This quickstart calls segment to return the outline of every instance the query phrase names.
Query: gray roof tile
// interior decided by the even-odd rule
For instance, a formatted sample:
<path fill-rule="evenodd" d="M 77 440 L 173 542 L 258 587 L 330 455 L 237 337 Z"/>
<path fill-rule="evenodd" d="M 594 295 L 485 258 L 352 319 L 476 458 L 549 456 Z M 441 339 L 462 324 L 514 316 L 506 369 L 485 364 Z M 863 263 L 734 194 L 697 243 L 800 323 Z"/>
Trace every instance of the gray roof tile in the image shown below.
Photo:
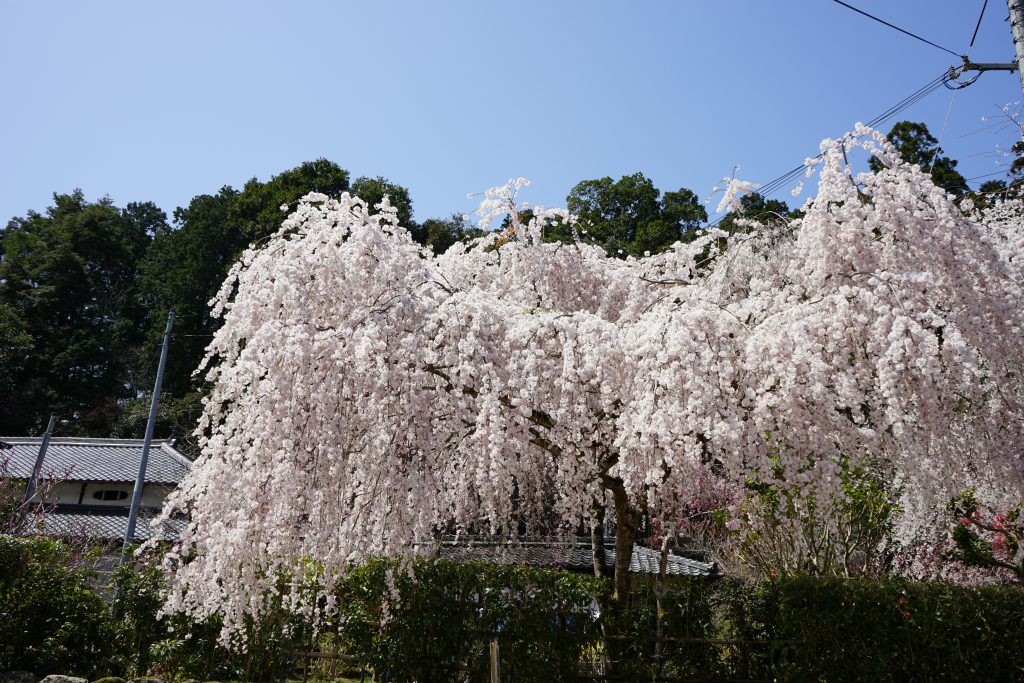
<path fill-rule="evenodd" d="M 143 440 L 102 439 L 62 437 L 50 440 L 43 466 L 44 475 L 51 473 L 58 478 L 76 481 L 101 481 L 134 482 L 137 476 L 143 445 Z M 189 470 L 192 463 L 166 441 L 156 440 L 151 442 L 145 482 L 178 485 Z M 9 475 L 19 478 L 28 478 L 34 466 L 42 438 L 1 437 L 2 441 L 11 446 L 0 454 L 0 459 L 9 460 Z"/>
<path fill-rule="evenodd" d="M 456 561 L 474 561 L 547 567 L 591 571 L 593 566 L 593 555 L 590 540 L 578 540 L 574 542 L 539 541 L 525 541 L 517 543 L 505 543 L 489 541 L 445 539 L 438 550 L 439 558 Z M 666 574 L 676 576 L 718 576 L 720 573 L 716 564 L 702 562 L 670 553 L 668 557 Z M 630 563 L 630 573 L 659 574 L 660 552 L 635 544 Z M 614 545 L 606 542 L 605 561 L 607 567 L 614 568 L 615 558 Z"/>
<path fill-rule="evenodd" d="M 46 513 L 36 520 L 29 522 L 29 527 L 36 533 L 49 536 L 69 536 L 82 537 L 100 541 L 122 541 L 127 528 L 128 510 L 123 510 L 116 513 L 72 512 L 58 510 Z M 187 523 L 187 520 L 173 519 L 157 530 L 162 540 L 170 541 L 177 539 Z M 138 542 L 148 541 L 153 532 L 149 518 L 140 515 L 137 521 L 134 540 Z"/>

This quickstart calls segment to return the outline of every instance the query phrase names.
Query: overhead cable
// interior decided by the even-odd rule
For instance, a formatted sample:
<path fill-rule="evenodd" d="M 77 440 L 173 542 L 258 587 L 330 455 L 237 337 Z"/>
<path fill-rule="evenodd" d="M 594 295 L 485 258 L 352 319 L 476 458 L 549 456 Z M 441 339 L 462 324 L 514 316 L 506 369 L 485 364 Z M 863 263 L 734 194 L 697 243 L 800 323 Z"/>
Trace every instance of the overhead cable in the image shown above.
<path fill-rule="evenodd" d="M 868 127 L 875 128 L 912 106 L 959 76 L 962 70 L 956 69 L 950 69 L 927 83 L 923 86 L 866 123 Z M 769 182 L 759 187 L 755 191 L 763 197 L 767 198 L 805 172 L 807 168 L 807 163 L 802 163 Z M 715 227 L 732 212 L 727 212 L 712 222 L 708 224 L 708 228 Z M 824 153 L 820 153 L 812 159 L 820 159 Z"/>
<path fill-rule="evenodd" d="M 961 57 L 957 53 L 922 37 L 888 22 L 846 3 L 841 0 L 834 0 L 832 1 L 869 18 L 925 43 L 958 57 Z"/>
<path fill-rule="evenodd" d="M 973 47 L 983 17 L 986 9 L 988 0 L 984 0 L 981 11 L 978 18 L 970 43 L 969 48 Z"/>
<path fill-rule="evenodd" d="M 967 182 L 990 177 L 998 175 L 1007 175 L 1007 170 L 1002 170 L 991 173 L 976 176 L 966 179 Z"/>

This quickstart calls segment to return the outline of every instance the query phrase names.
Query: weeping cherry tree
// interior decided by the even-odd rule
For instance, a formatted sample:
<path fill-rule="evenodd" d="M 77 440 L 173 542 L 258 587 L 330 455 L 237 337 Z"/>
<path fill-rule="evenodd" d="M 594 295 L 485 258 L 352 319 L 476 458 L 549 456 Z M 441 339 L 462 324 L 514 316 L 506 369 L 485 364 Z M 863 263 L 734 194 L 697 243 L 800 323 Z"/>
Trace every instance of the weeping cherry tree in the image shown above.
<path fill-rule="evenodd" d="M 524 524 L 553 521 L 567 535 L 584 526 L 599 536 L 603 518 L 615 528 L 614 605 L 623 603 L 629 590 L 628 566 L 638 526 L 646 514 L 669 520 L 679 502 L 674 495 L 709 472 L 741 482 L 783 476 L 818 501 L 839 495 L 843 462 L 869 467 L 901 494 L 900 531 L 907 539 L 934 528 L 950 494 L 968 485 L 998 504 L 1022 494 L 1022 277 L 1018 259 L 1022 222 L 1020 207 L 983 220 L 966 214 L 917 167 L 905 164 L 881 135 L 861 127 L 843 139 L 823 142 L 818 191 L 799 219 L 776 225 L 752 225 L 730 236 L 714 230 L 656 256 L 622 260 L 584 243 L 543 242 L 543 229 L 553 221 L 573 222 L 567 212 L 518 204 L 519 181 L 489 192 L 480 209 L 485 220 L 509 213 L 509 228 L 436 256 L 414 242 L 385 198 L 377 213 L 355 196 L 307 195 L 269 242 L 249 250 L 231 272 L 214 303 L 223 323 L 207 352 L 208 377 L 215 384 L 201 421 L 202 454 L 188 478 L 169 500 L 164 514 L 188 513 L 191 522 L 164 564 L 174 578 L 166 609 L 223 618 L 225 640 L 264 611 L 282 576 L 296 575 L 313 557 L 320 572 L 320 601 L 295 592 L 284 597 L 298 611 L 332 610 L 332 587 L 351 565 L 371 556 L 425 553 L 442 534 L 473 532 L 516 538 Z M 861 146 L 884 166 L 876 173 L 854 174 L 846 153 Z"/>

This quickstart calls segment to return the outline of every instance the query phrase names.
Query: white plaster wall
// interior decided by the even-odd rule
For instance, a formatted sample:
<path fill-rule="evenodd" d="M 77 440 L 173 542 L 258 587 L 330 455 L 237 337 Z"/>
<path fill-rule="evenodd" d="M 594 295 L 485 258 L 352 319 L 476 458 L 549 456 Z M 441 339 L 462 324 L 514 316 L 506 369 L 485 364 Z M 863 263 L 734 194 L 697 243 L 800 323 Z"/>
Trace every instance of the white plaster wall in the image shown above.
<path fill-rule="evenodd" d="M 143 490 L 141 503 L 143 507 L 162 508 L 164 500 L 173 488 L 164 485 L 148 484 Z"/>
<path fill-rule="evenodd" d="M 46 499 L 47 504 L 77 504 L 80 496 L 82 482 L 65 481 L 58 484 L 50 490 L 50 494 Z M 32 499 L 36 502 L 40 501 L 38 492 Z"/>
<path fill-rule="evenodd" d="M 129 483 L 90 482 L 66 481 L 58 484 L 50 490 L 46 500 L 48 504 L 74 505 L 79 504 L 80 496 L 82 505 L 89 505 L 115 507 L 129 507 L 134 485 Z M 172 487 L 164 485 L 149 484 L 144 487 L 140 504 L 144 508 L 161 508 Z M 93 497 L 97 492 L 111 490 L 122 491 L 127 495 L 121 500 L 100 500 Z M 38 494 L 33 499 L 37 502 L 41 502 Z M 85 487 L 84 496 L 81 496 L 83 483 Z"/>

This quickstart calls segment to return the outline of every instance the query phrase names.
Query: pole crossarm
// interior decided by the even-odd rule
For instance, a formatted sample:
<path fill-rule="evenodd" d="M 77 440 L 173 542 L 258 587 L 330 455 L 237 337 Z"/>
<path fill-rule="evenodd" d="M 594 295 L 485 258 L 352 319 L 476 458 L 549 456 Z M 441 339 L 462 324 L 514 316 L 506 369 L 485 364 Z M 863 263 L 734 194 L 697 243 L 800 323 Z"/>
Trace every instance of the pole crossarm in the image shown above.
<path fill-rule="evenodd" d="M 971 62 L 968 58 L 964 57 L 962 71 L 1004 71 L 1013 72 L 1018 70 L 1018 65 L 1015 63 L 977 63 Z"/>

